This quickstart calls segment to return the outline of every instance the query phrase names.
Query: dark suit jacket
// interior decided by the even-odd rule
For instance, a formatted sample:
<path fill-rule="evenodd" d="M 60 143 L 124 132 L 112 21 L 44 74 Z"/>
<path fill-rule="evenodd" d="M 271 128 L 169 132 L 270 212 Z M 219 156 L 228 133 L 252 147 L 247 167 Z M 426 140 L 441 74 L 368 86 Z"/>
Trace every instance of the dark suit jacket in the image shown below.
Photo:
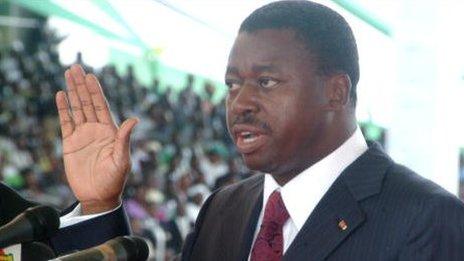
<path fill-rule="evenodd" d="M 123 208 L 122 207 L 110 213 L 61 229 L 54 237 L 50 238 L 48 243 L 56 253 L 58 255 L 95 246 L 115 237 L 129 234 L 130 230 Z M 34 206 L 35 204 L 22 198 L 13 190 L 0 182 L 0 227 L 7 223 L 22 212 L 29 207 Z"/>
<path fill-rule="evenodd" d="M 464 260 L 464 204 L 455 197 L 437 185 L 419 176 L 408 169 L 393 162 L 377 145 L 373 144 L 366 153 L 345 169 L 321 200 L 284 255 L 283 260 L 460 260 Z M 257 175 L 237 184 L 225 188 L 213 194 L 205 203 L 197 220 L 194 231 L 187 238 L 182 255 L 182 260 L 246 260 L 249 254 L 258 217 L 262 207 L 263 175 Z M 347 225 L 346 230 L 340 229 L 338 224 L 343 219 Z M 301 195 L 301 201 L 306 196 Z"/>

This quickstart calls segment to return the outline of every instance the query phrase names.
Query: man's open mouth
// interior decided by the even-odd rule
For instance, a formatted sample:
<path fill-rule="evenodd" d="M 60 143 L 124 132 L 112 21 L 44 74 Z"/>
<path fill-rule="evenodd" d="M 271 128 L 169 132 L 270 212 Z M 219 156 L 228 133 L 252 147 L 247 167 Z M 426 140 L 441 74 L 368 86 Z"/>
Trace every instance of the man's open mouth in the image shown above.
<path fill-rule="evenodd" d="M 248 154 L 253 152 L 260 148 L 266 141 L 268 135 L 265 135 L 261 129 L 251 126 L 241 125 L 239 126 L 234 126 L 233 130 L 236 144 L 238 151 L 243 154 Z"/>

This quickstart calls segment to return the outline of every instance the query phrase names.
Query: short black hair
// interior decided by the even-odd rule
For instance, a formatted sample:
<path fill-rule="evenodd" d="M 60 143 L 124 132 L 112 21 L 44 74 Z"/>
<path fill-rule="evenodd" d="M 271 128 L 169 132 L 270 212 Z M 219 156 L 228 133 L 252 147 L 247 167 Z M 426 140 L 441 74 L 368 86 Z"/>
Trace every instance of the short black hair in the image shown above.
<path fill-rule="evenodd" d="M 263 6 L 251 13 L 242 23 L 238 33 L 245 32 L 251 33 L 263 29 L 289 29 L 295 31 L 297 36 L 309 49 L 317 65 L 317 73 L 326 76 L 336 73 L 342 72 L 347 74 L 350 78 L 352 85 L 350 93 L 352 103 L 355 107 L 357 97 L 356 92 L 356 88 L 359 78 L 359 67 L 357 45 L 352 30 L 344 18 L 339 14 L 333 10 L 323 5 L 308 1 L 278 1 Z"/>

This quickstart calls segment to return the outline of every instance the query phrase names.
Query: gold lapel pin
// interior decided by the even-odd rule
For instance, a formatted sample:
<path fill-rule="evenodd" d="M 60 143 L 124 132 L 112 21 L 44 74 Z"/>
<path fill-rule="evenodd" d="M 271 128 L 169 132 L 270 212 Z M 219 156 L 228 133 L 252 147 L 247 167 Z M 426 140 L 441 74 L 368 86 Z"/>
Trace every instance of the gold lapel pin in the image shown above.
<path fill-rule="evenodd" d="M 348 225 L 346 221 L 344 220 L 340 220 L 338 224 L 338 227 L 343 231 L 345 231 L 348 227 Z"/>

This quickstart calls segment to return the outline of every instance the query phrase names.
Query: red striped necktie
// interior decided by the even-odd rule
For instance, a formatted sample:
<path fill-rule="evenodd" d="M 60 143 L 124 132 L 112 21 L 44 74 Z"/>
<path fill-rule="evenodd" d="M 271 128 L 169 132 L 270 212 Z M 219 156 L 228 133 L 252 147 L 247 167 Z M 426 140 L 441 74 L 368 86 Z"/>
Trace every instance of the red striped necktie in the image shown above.
<path fill-rule="evenodd" d="M 282 200 L 280 192 L 276 190 L 270 196 L 265 207 L 264 215 L 262 223 L 251 253 L 251 261 L 276 261 L 281 260 L 283 253 L 283 226 L 289 217 L 289 215 Z"/>

